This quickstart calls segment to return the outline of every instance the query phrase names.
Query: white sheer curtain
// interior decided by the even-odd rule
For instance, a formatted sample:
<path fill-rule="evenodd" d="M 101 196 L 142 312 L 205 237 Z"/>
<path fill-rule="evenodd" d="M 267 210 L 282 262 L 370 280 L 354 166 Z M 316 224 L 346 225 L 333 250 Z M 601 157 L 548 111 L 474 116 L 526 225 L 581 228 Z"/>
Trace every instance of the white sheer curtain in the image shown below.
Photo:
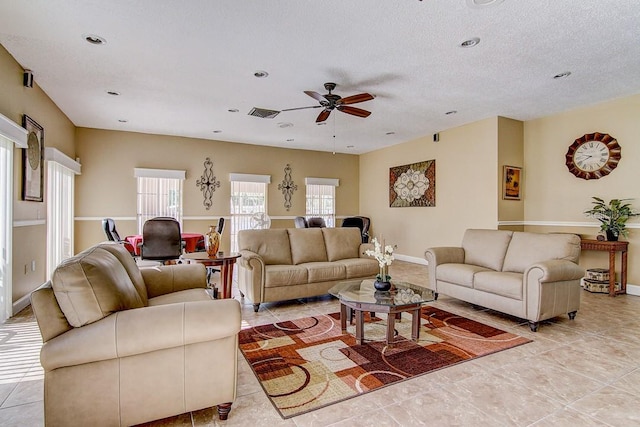
<path fill-rule="evenodd" d="M 171 217 L 177 220 L 182 227 L 183 212 L 182 207 L 183 182 L 186 175 L 185 171 L 160 170 L 148 169 L 135 169 L 135 175 L 137 178 L 137 214 L 138 232 L 142 234 L 142 229 L 145 222 L 149 219 L 156 217 Z"/>
<path fill-rule="evenodd" d="M 306 214 L 307 218 L 312 217 L 322 217 L 328 227 L 335 227 L 335 185 L 313 184 L 306 184 Z"/>
<path fill-rule="evenodd" d="M 47 161 L 48 175 L 47 190 L 47 235 L 48 239 L 47 248 L 47 278 L 51 278 L 54 268 L 62 261 L 72 256 L 74 251 L 73 242 L 74 235 L 73 231 L 74 227 L 74 171 L 55 161 Z"/>
<path fill-rule="evenodd" d="M 14 145 L 12 141 L 0 135 L 0 245 L 1 249 L 0 258 L 0 324 L 12 315 L 11 274 L 11 263 L 12 227 L 13 193 L 12 189 L 13 181 L 13 155 Z"/>
<path fill-rule="evenodd" d="M 267 214 L 267 182 L 259 182 L 237 181 L 232 178 L 231 185 L 231 231 L 230 235 L 232 252 L 237 252 L 238 249 L 237 238 L 238 231 L 252 228 L 251 219 L 253 214 L 262 212 Z"/>

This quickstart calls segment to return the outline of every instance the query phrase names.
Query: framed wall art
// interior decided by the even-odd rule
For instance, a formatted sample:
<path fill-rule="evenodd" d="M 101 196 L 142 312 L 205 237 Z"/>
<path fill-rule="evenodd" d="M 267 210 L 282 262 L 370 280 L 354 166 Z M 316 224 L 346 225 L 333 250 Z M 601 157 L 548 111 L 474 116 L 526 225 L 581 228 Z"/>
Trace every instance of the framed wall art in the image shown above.
<path fill-rule="evenodd" d="M 520 200 L 521 198 L 522 172 L 522 168 L 518 167 L 504 165 L 503 170 L 503 199 L 508 200 Z"/>
<path fill-rule="evenodd" d="M 23 127 L 28 131 L 28 145 L 23 151 L 22 184 L 22 200 L 29 201 L 43 202 L 43 166 L 44 144 L 44 129 L 34 120 L 25 114 L 23 117 Z"/>
<path fill-rule="evenodd" d="M 389 207 L 431 207 L 435 206 L 435 160 L 430 160 L 406 165 L 391 167 L 389 171 Z"/>

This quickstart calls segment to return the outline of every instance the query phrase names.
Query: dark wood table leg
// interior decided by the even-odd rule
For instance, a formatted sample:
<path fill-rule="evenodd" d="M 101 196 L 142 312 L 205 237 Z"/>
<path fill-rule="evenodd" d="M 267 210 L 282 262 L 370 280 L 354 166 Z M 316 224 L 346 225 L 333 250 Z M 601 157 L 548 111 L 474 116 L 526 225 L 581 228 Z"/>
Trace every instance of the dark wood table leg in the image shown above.
<path fill-rule="evenodd" d="M 420 328 L 420 315 L 421 309 L 419 305 L 418 307 L 411 311 L 412 317 L 412 337 L 411 337 L 413 341 L 418 342 L 419 338 Z"/>
<path fill-rule="evenodd" d="M 223 299 L 227 298 L 231 298 L 231 292 L 233 276 L 233 265 L 235 262 L 235 260 L 224 260 L 221 267 L 221 272 L 222 297 Z"/>
<path fill-rule="evenodd" d="M 346 305 L 341 303 L 340 310 L 340 316 L 341 332 L 342 334 L 346 334 L 347 330 L 347 315 L 348 315 L 347 311 L 347 307 Z"/>
<path fill-rule="evenodd" d="M 355 310 L 356 326 L 356 344 L 358 345 L 362 345 L 364 339 L 363 334 L 364 336 L 364 312 L 361 310 Z"/>
<path fill-rule="evenodd" d="M 394 344 L 395 340 L 394 336 L 395 334 L 395 327 L 396 313 L 388 313 L 387 316 L 387 322 L 386 341 L 387 345 L 393 346 L 392 345 Z"/>
<path fill-rule="evenodd" d="M 609 270 L 610 274 L 609 281 L 609 296 L 614 296 L 616 295 L 615 286 L 615 254 L 616 254 L 615 250 L 611 250 L 609 253 Z"/>
<path fill-rule="evenodd" d="M 626 294 L 627 276 L 627 251 L 623 249 L 621 256 L 621 289 L 620 293 L 622 294 Z"/>

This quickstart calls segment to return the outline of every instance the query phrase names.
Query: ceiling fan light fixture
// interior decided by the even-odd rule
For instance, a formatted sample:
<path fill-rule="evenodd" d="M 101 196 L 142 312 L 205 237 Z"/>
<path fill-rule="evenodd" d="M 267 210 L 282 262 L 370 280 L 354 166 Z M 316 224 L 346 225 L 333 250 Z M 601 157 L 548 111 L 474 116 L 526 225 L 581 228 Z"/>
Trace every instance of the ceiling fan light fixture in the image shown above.
<path fill-rule="evenodd" d="M 463 48 L 469 48 L 477 46 L 480 42 L 480 40 L 478 37 L 474 37 L 472 38 L 461 42 L 459 46 Z"/>

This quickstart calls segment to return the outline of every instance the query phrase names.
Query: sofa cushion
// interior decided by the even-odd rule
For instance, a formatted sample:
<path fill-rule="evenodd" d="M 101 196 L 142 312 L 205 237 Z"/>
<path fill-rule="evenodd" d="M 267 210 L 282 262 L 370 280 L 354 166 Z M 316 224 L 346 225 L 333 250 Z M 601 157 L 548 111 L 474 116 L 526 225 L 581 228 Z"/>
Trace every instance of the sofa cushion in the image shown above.
<path fill-rule="evenodd" d="M 307 268 L 303 265 L 267 265 L 265 268 L 265 279 L 264 284 L 265 288 L 304 284 L 308 283 L 308 273 Z"/>
<path fill-rule="evenodd" d="M 376 260 L 369 258 L 352 258 L 348 259 L 344 259 L 336 262 L 345 265 L 345 279 L 369 277 L 372 277 L 379 273 L 379 266 Z"/>
<path fill-rule="evenodd" d="M 78 327 L 97 321 L 116 311 L 143 307 L 144 303 L 133 284 L 127 271 L 118 259 L 111 252 L 99 247 L 94 247 L 62 262 L 55 270 L 51 281 L 55 296 L 61 309 L 71 326 Z"/>
<path fill-rule="evenodd" d="M 269 265 L 288 264 L 292 264 L 292 260 L 289 236 L 287 229 L 267 229 L 263 230 L 240 230 L 238 233 L 238 242 L 239 250 L 249 250 L 261 256 L 265 264 Z"/>
<path fill-rule="evenodd" d="M 324 239 L 321 228 L 307 228 L 305 229 L 288 229 L 292 258 L 293 264 L 297 265 L 302 263 L 311 262 L 327 262 L 327 256 Z"/>
<path fill-rule="evenodd" d="M 476 273 L 474 277 L 474 289 L 518 300 L 523 300 L 523 275 L 519 273 L 505 272 L 486 271 Z"/>
<path fill-rule="evenodd" d="M 577 263 L 580 252 L 580 237 L 576 235 L 563 233 L 551 234 L 524 232 L 515 232 L 509 245 L 502 270 L 512 272 L 523 273 L 526 269 L 534 264 L 544 261 L 556 259 L 559 260 L 566 260 Z"/>
<path fill-rule="evenodd" d="M 321 228 L 324 238 L 328 261 L 334 261 L 351 258 L 357 258 L 360 256 L 359 251 L 360 245 L 362 242 L 361 234 L 359 229 L 350 227 L 346 227 L 342 228 Z"/>
<path fill-rule="evenodd" d="M 346 277 L 346 267 L 344 264 L 331 262 L 313 262 L 304 264 L 302 265 L 308 269 L 308 283 L 324 282 L 329 281 L 344 280 Z"/>
<path fill-rule="evenodd" d="M 148 298 L 147 289 L 139 267 L 134 259 L 122 243 L 115 242 L 104 242 L 97 246 L 112 253 L 121 263 L 124 267 L 132 281 L 135 287 L 142 299 L 145 306 L 147 305 Z"/>
<path fill-rule="evenodd" d="M 474 275 L 479 272 L 488 271 L 492 271 L 484 267 L 470 264 L 464 264 L 448 263 L 438 265 L 436 271 L 436 277 L 438 281 L 442 281 L 459 285 L 471 288 L 473 287 Z"/>
<path fill-rule="evenodd" d="M 464 263 L 476 265 L 501 272 L 507 249 L 513 233 L 512 231 L 500 230 L 468 229 L 463 238 L 462 246 L 465 252 L 465 258 Z"/>

